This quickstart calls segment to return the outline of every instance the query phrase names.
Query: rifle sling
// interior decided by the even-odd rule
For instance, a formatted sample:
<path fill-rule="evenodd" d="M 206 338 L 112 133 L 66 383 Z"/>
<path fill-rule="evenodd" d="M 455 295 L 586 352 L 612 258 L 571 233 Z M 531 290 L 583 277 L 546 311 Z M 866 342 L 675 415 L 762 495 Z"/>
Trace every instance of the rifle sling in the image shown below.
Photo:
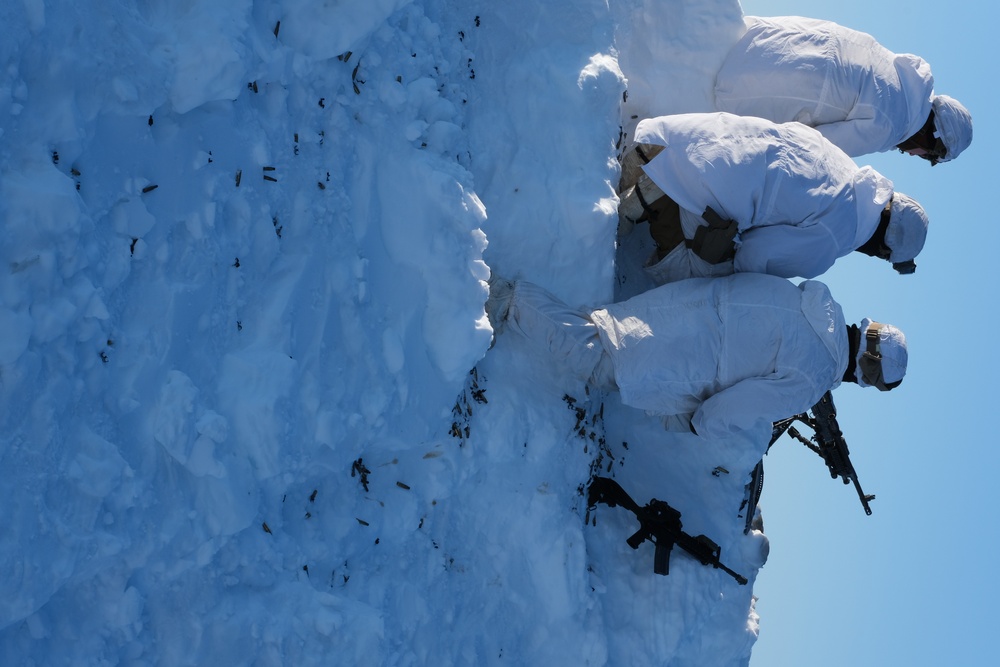
<path fill-rule="evenodd" d="M 635 152 L 640 158 L 644 164 L 648 164 L 650 162 L 651 158 L 647 156 L 647 155 L 643 148 L 642 144 L 637 144 L 635 147 Z"/>

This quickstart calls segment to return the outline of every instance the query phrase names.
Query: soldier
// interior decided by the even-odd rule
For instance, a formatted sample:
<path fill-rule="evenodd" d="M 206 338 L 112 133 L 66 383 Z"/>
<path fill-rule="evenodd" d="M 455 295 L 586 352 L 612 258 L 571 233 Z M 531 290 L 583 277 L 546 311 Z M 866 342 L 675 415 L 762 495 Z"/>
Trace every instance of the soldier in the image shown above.
<path fill-rule="evenodd" d="M 769 431 L 771 423 L 807 410 L 843 381 L 888 391 L 898 385 L 905 374 L 908 357 L 905 336 L 895 327 L 865 319 L 860 326 L 846 324 L 841 310 L 823 283 L 808 280 L 797 286 L 785 279 L 759 274 L 736 274 L 728 277 L 692 279 L 658 287 L 626 301 L 594 309 L 572 309 L 535 284 L 492 277 L 486 310 L 496 334 L 511 328 L 545 350 L 566 372 L 603 390 L 619 390 L 623 404 L 667 416 L 681 416 L 696 434 L 713 439 L 760 426 Z"/>
<path fill-rule="evenodd" d="M 777 122 L 797 121 L 816 128 L 829 140 L 853 157 L 897 148 L 930 161 L 932 165 L 953 160 L 972 143 L 972 121 L 969 112 L 956 99 L 933 93 L 933 77 L 928 62 L 913 54 L 896 54 L 883 47 L 870 35 L 827 21 L 798 17 L 747 17 L 747 31 L 729 52 L 717 76 L 715 89 L 716 109 L 742 115 L 758 116 Z"/>
<path fill-rule="evenodd" d="M 640 121 L 636 129 L 636 145 L 623 157 L 620 215 L 623 234 L 637 221 L 647 220 L 658 250 L 647 263 L 647 272 L 658 285 L 690 277 L 727 275 L 736 272 L 758 272 L 784 277 L 814 278 L 830 268 L 836 259 L 855 250 L 890 261 L 900 273 L 912 272 L 926 238 L 928 219 L 920 204 L 893 189 L 893 183 L 868 166 L 860 167 L 816 130 L 798 123 L 781 123 L 718 112 L 667 116 Z"/>

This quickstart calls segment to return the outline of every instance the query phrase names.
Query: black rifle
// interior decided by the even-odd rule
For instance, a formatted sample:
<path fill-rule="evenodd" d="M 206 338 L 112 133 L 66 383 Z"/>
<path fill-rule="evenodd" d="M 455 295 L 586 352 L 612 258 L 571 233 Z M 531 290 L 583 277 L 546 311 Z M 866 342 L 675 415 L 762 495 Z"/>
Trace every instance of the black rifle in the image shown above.
<path fill-rule="evenodd" d="M 867 516 L 873 513 L 868 503 L 876 497 L 864 493 L 857 478 L 857 474 L 850 460 L 848 447 L 836 418 L 837 415 L 831 392 L 828 391 L 811 409 L 812 417 L 805 412 L 774 423 L 772 433 L 771 445 L 781 435 L 786 432 L 823 458 L 833 478 L 841 477 L 844 484 L 853 483 Z M 811 428 L 814 432 L 811 440 L 806 438 L 792 425 L 794 421 L 799 421 Z"/>
<path fill-rule="evenodd" d="M 641 528 L 626 540 L 631 549 L 636 549 L 647 539 L 655 544 L 654 573 L 664 575 L 669 574 L 669 557 L 674 544 L 678 545 L 701 563 L 722 570 L 731 576 L 741 585 L 746 585 L 749 580 L 720 563 L 721 548 L 704 535 L 693 537 L 683 531 L 679 512 L 664 501 L 653 499 L 644 507 L 640 507 L 622 488 L 618 483 L 609 478 L 595 477 L 590 486 L 588 494 L 588 509 L 593 509 L 597 503 L 604 503 L 611 507 L 620 505 L 633 512 L 639 520 Z"/>

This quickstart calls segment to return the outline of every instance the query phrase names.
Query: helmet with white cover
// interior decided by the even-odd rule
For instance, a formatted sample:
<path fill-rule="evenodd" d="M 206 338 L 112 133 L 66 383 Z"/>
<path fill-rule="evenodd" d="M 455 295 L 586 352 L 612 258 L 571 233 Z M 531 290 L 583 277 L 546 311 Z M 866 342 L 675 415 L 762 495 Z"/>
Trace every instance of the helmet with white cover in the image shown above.
<path fill-rule="evenodd" d="M 900 273 L 911 273 L 915 266 L 913 260 L 921 251 L 925 243 L 929 221 L 926 212 L 920 204 L 910 197 L 900 192 L 895 192 L 892 197 L 888 224 L 885 231 L 884 240 L 885 245 L 890 252 L 888 259 Z"/>
<path fill-rule="evenodd" d="M 935 129 L 934 136 L 942 141 L 947 153 L 937 161 L 946 162 L 953 160 L 971 144 L 973 134 L 971 114 L 963 105 L 953 98 L 946 95 L 936 95 L 932 100 L 932 107 Z"/>

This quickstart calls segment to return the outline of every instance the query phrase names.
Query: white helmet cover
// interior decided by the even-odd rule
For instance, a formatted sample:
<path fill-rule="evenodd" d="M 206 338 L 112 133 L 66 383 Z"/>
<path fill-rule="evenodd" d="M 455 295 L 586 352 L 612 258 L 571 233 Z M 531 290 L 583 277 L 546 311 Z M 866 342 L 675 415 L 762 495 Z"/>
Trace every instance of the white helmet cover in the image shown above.
<path fill-rule="evenodd" d="M 885 242 L 891 252 L 889 259 L 892 263 L 900 263 L 912 260 L 919 254 L 925 243 L 929 221 L 927 216 L 921 205 L 907 195 L 899 192 L 895 192 L 892 199 L 889 223 L 885 235 Z"/>
<path fill-rule="evenodd" d="M 942 140 L 947 150 L 947 154 L 939 162 L 945 162 L 953 160 L 971 144 L 973 132 L 971 115 L 966 108 L 955 99 L 945 95 L 936 95 L 932 101 L 932 109 L 934 113 L 935 136 Z"/>
<path fill-rule="evenodd" d="M 878 332 L 883 380 L 886 384 L 896 383 L 902 380 L 905 375 L 908 361 L 908 355 L 906 339 L 902 331 L 890 324 L 881 324 Z M 859 326 L 862 338 L 856 360 L 857 366 L 856 377 L 858 385 L 862 387 L 871 386 L 864 381 L 860 368 L 861 359 L 866 350 L 865 333 L 873 322 L 871 318 L 864 318 Z"/>

